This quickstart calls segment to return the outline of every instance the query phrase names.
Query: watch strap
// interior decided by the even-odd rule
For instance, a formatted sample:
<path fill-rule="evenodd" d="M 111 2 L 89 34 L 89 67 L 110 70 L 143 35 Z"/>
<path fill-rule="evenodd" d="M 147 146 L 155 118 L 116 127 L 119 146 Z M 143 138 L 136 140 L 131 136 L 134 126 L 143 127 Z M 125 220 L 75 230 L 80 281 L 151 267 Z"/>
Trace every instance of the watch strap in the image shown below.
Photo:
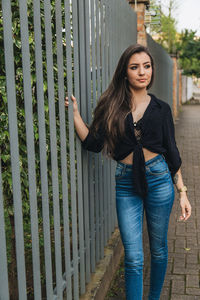
<path fill-rule="evenodd" d="M 187 187 L 185 186 L 181 187 L 183 188 L 178 189 L 179 194 L 181 192 L 186 192 L 187 191 Z"/>

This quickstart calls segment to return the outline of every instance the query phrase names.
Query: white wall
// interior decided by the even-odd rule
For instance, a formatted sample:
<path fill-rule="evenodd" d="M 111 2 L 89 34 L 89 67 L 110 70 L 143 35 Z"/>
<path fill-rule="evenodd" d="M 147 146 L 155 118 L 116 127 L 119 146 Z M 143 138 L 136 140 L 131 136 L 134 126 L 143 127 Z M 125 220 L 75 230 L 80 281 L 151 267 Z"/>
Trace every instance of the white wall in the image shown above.
<path fill-rule="evenodd" d="M 191 77 L 187 77 L 187 100 L 190 100 L 192 98 L 193 94 L 193 81 Z"/>
<path fill-rule="evenodd" d="M 196 87 L 194 86 L 193 82 L 192 77 L 187 77 L 189 76 L 182 75 L 182 103 L 186 103 L 185 102 L 190 100 L 193 96 L 193 93 Z"/>
<path fill-rule="evenodd" d="M 182 103 L 185 103 L 187 100 L 187 76 L 183 75 L 182 76 Z"/>

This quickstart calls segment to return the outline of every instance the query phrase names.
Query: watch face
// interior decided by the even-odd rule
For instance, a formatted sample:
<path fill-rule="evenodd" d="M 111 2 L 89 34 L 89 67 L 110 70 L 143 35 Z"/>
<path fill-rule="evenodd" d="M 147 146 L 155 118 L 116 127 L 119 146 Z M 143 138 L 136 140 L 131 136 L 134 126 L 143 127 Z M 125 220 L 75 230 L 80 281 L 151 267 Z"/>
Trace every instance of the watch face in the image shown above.
<path fill-rule="evenodd" d="M 180 192 L 187 191 L 187 187 L 185 186 L 179 190 Z"/>

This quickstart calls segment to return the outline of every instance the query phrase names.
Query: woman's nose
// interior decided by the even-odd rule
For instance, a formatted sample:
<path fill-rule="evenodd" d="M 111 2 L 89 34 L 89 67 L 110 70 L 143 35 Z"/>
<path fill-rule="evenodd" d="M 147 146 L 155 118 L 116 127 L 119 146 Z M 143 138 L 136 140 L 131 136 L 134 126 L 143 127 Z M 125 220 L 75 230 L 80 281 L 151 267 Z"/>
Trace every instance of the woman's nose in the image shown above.
<path fill-rule="evenodd" d="M 139 74 L 142 75 L 144 74 L 144 68 L 145 67 L 141 66 L 139 68 Z"/>

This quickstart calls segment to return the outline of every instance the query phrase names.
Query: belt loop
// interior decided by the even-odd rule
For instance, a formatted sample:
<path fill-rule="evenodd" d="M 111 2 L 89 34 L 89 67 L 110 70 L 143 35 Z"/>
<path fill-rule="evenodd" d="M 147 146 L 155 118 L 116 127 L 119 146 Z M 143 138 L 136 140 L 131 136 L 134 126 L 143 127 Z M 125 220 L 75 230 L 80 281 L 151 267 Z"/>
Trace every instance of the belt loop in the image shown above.
<path fill-rule="evenodd" d="M 126 171 L 126 164 L 124 164 L 123 171 L 124 174 Z"/>

